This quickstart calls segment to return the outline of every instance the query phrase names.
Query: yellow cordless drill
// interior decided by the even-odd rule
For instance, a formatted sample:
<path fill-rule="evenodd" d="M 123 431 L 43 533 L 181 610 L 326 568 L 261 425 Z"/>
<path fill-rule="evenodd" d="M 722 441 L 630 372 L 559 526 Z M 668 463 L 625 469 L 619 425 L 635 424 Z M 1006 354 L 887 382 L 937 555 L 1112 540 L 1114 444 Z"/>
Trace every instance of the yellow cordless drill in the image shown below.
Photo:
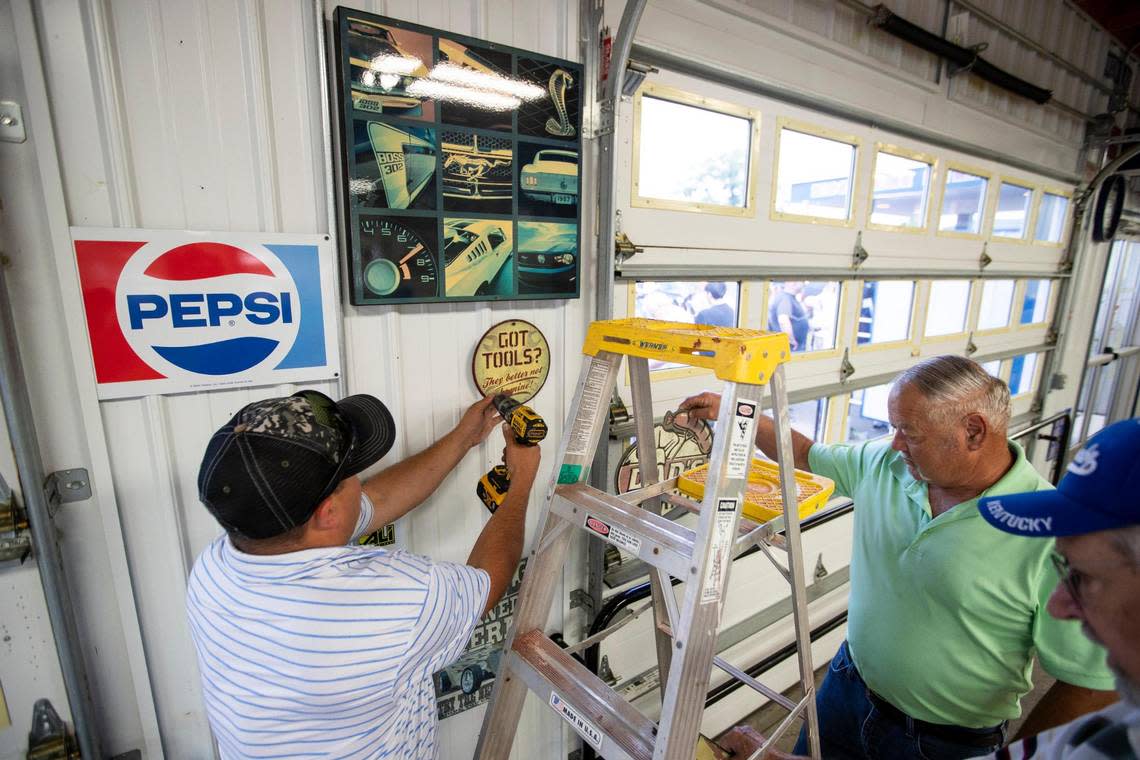
<path fill-rule="evenodd" d="M 546 437 L 548 429 L 545 420 L 531 408 L 517 401 L 508 395 L 499 393 L 492 400 L 493 405 L 512 430 L 518 443 L 531 446 L 536 445 Z M 476 490 L 477 494 L 487 509 L 493 513 L 501 504 L 510 486 L 509 473 L 505 465 L 497 465 L 480 479 Z"/>

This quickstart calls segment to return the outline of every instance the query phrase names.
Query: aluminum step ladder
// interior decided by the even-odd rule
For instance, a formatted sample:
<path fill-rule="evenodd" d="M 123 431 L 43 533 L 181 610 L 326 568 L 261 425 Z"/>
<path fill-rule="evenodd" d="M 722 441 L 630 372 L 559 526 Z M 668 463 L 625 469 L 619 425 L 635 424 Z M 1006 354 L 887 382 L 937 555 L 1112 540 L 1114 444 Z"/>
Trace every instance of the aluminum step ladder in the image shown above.
<path fill-rule="evenodd" d="M 790 710 L 765 749 L 799 718 L 806 719 L 812 758 L 820 757 L 809 627 L 787 399 L 783 365 L 791 355 L 786 334 L 637 319 L 592 322 L 583 349 L 585 359 L 557 455 L 557 466 L 546 491 L 540 531 L 520 589 L 517 610 L 475 752 L 477 760 L 508 760 L 527 692 L 533 691 L 606 760 L 692 760 L 713 665 L 717 666 Z M 605 637 L 620 623 L 565 650 L 549 639 L 544 631 L 574 528 L 598 536 L 650 565 L 662 698 L 660 721 L 650 720 L 572 656 Z M 700 516 L 695 530 L 660 516 L 663 502 L 684 505 L 686 499 L 672 494 L 677 479 L 658 482 L 657 467 L 642 467 L 643 488 L 617 497 L 587 485 L 590 469 L 623 358 L 628 356 L 639 462 L 656 462 L 648 364 L 649 358 L 711 369 L 724 386 L 703 500 L 688 506 Z M 734 555 L 758 543 L 790 584 L 795 633 L 803 698 L 795 703 L 716 657 L 717 632 Z M 740 518 L 754 447 L 755 427 L 765 385 L 770 388 L 775 417 L 783 515 L 759 525 Z M 669 577 L 683 580 L 684 600 L 678 605 Z M 786 554 L 787 568 L 776 562 L 772 547 Z"/>

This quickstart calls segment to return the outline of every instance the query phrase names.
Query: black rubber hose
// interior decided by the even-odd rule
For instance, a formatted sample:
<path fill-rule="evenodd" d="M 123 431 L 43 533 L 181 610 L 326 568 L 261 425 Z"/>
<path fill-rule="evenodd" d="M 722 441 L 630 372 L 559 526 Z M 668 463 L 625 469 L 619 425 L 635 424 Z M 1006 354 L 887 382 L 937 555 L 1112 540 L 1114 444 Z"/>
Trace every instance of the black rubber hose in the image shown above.
<path fill-rule="evenodd" d="M 957 45 L 910 22 L 894 13 L 881 3 L 873 8 L 870 24 L 917 47 L 947 60 L 962 68 L 968 68 L 973 74 L 1002 88 L 1043 105 L 1052 98 L 1052 91 L 1036 86 L 997 67 L 981 58 L 974 50 Z"/>

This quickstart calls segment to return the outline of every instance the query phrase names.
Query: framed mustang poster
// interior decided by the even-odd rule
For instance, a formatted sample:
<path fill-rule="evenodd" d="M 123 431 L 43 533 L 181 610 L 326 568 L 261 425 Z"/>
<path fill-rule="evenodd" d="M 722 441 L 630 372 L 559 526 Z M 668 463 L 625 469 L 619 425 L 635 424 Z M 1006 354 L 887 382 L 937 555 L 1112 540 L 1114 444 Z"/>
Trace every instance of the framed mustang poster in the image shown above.
<path fill-rule="evenodd" d="M 580 293 L 581 66 L 571 62 L 339 6 L 335 13 L 335 51 L 338 82 L 342 188 L 341 202 L 351 301 L 355 305 L 492 300 L 574 298 Z"/>

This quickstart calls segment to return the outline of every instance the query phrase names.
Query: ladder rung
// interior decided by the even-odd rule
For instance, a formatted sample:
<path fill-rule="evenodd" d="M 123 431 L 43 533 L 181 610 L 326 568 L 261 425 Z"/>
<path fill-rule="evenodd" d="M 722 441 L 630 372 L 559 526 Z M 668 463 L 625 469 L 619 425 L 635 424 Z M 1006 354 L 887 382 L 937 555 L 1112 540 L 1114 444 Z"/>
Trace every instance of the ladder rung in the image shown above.
<path fill-rule="evenodd" d="M 550 507 L 551 512 L 604 539 L 631 555 L 678 578 L 687 578 L 690 574 L 695 533 L 691 529 L 616 497 L 584 484 L 557 486 Z"/>
<path fill-rule="evenodd" d="M 554 643 L 539 630 L 530 630 L 514 640 L 508 668 L 515 670 L 532 691 L 570 723 L 585 738 L 588 731 L 601 745 L 591 742 L 607 760 L 652 760 L 657 726 L 622 698 L 609 686 Z M 593 725 L 584 731 L 575 721 L 574 714 Z M 555 703 L 565 703 L 560 710 Z"/>

